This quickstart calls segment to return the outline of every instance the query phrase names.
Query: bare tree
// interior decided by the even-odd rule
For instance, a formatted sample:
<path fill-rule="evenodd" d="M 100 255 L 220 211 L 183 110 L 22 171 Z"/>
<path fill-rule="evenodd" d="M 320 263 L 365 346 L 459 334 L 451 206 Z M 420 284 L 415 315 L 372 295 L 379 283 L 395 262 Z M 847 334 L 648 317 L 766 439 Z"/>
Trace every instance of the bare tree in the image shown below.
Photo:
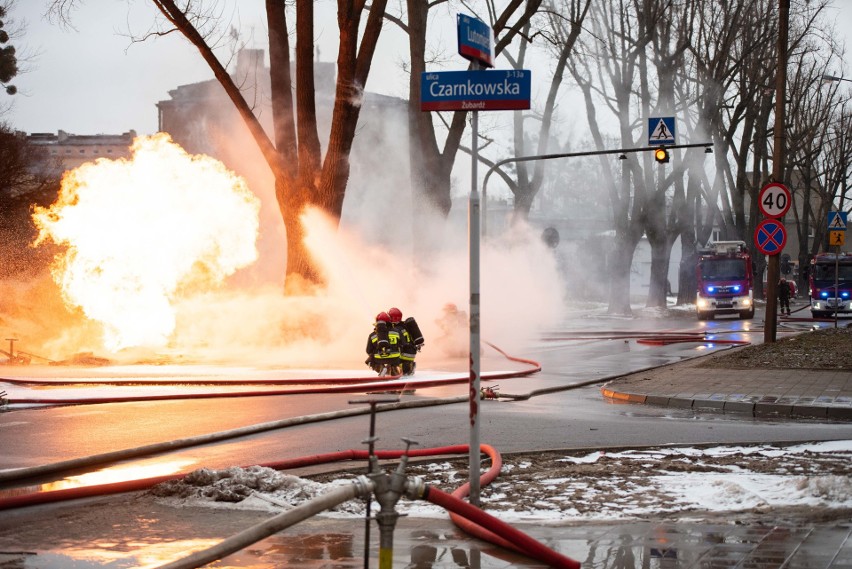
<path fill-rule="evenodd" d="M 300 290 L 303 284 L 318 282 L 319 276 L 303 242 L 304 231 L 300 219 L 306 207 L 315 205 L 336 219 L 340 218 L 350 171 L 349 158 L 360 112 L 363 93 L 380 33 L 387 0 L 375 0 L 367 6 L 366 0 L 337 0 L 338 42 L 336 89 L 327 147 L 323 155 L 319 140 L 314 85 L 314 1 L 296 0 L 292 8 L 283 0 L 266 0 L 266 8 L 269 43 L 273 132 L 271 137 L 266 133 L 251 106 L 214 52 L 214 28 L 218 22 L 205 4 L 196 0 L 150 0 L 161 12 L 169 27 L 159 30 L 155 35 L 178 31 L 198 50 L 244 121 L 274 175 L 276 196 L 287 233 L 287 290 Z M 53 0 L 50 5 L 53 14 L 67 22 L 71 10 L 80 0 Z M 290 18 L 295 11 L 295 86 L 291 78 L 291 39 Z"/>
<path fill-rule="evenodd" d="M 424 113 L 420 109 L 421 74 L 426 71 L 427 26 L 429 11 L 444 3 L 448 0 L 423 1 L 419 0 L 407 0 L 407 15 L 389 18 L 408 34 L 410 63 L 409 98 L 410 155 L 412 171 L 412 181 L 415 188 L 435 209 L 445 215 L 449 213 L 451 206 L 451 174 L 456 155 L 462 147 L 461 141 L 466 125 L 467 111 L 454 111 L 449 119 L 442 120 L 448 126 L 442 144 L 431 113 Z M 539 9 L 542 0 L 511 0 L 499 9 L 495 1 L 489 0 L 486 4 L 495 39 L 494 54 L 498 57 L 521 33 L 523 28 Z"/>
<path fill-rule="evenodd" d="M 772 0 L 754 0 L 746 3 L 733 3 L 720 7 L 717 3 L 709 2 L 703 12 L 705 20 L 713 22 L 700 37 L 693 52 L 700 84 L 718 84 L 717 92 L 707 91 L 702 100 L 702 120 L 708 124 L 716 147 L 716 177 L 704 203 L 706 210 L 696 234 L 705 239 L 714 224 L 718 225 L 722 238 L 743 240 L 752 248 L 756 281 L 756 297 L 763 295 L 762 276 L 765 264 L 765 257 L 758 253 L 751 237 L 760 219 L 758 199 L 760 189 L 771 177 L 772 146 L 774 130 L 774 62 L 778 59 L 773 46 L 778 24 L 777 3 Z M 792 16 L 788 59 L 795 62 L 797 53 L 812 51 L 816 22 L 827 4 L 821 1 L 804 4 Z M 788 113 L 785 136 L 788 147 L 785 155 L 792 157 L 797 151 L 798 140 L 789 130 L 799 112 L 806 107 L 796 102 L 798 89 L 788 91 Z M 776 180 L 790 185 L 793 180 L 793 161 L 788 161 L 782 180 Z M 795 78 L 798 74 L 793 63 L 787 76 Z M 714 46 L 724 46 L 720 51 Z"/>
<path fill-rule="evenodd" d="M 684 66 L 685 55 L 692 38 L 692 32 L 696 16 L 694 4 L 685 1 L 679 10 L 670 10 L 668 3 L 649 0 L 638 4 L 640 20 L 654 29 L 650 58 L 651 70 L 642 65 L 639 97 L 645 123 L 650 116 L 670 116 L 683 115 L 694 100 L 676 98 L 675 84 Z M 680 206 L 685 203 L 684 174 L 694 167 L 701 168 L 704 160 L 695 158 L 695 151 L 690 151 L 684 156 L 678 153 L 670 170 L 664 167 L 656 167 L 656 181 L 653 167 L 644 167 L 645 183 L 636 188 L 644 188 L 647 193 L 644 219 L 645 231 L 651 250 L 651 262 L 649 288 L 646 307 L 665 307 L 670 286 L 668 276 L 672 245 L 682 232 L 684 220 Z M 656 82 L 656 94 L 651 87 Z"/>
<path fill-rule="evenodd" d="M 58 160 L 51 158 L 46 149 L 30 144 L 25 133 L 15 131 L 8 124 L 0 123 L 0 245 L 0 277 L 5 278 L 30 274 L 48 266 L 54 252 L 46 248 L 36 250 L 30 246 L 37 233 L 30 214 L 34 205 L 47 206 L 55 200 L 58 192 L 61 169 L 58 168 Z"/>
<path fill-rule="evenodd" d="M 7 94 L 14 95 L 17 91 L 16 87 L 8 83 L 19 73 L 15 46 L 8 44 L 11 37 L 7 30 L 4 29 L 5 19 L 14 6 L 13 0 L 6 0 L 0 4 L 0 47 L 0 66 L 0 85 Z"/>
<path fill-rule="evenodd" d="M 745 2 L 719 4 L 712 0 L 693 0 L 694 18 L 692 38 L 677 87 L 680 99 L 692 101 L 682 110 L 688 128 L 700 134 L 703 139 L 712 141 L 714 146 L 712 178 L 704 168 L 690 168 L 684 200 L 677 204 L 681 244 L 681 263 L 679 269 L 678 304 L 695 302 L 695 270 L 698 249 L 708 242 L 714 228 L 718 228 L 723 239 L 740 239 L 752 242 L 744 237 L 747 220 L 744 202 L 747 166 L 755 136 L 765 141 L 767 124 L 771 112 L 772 92 L 766 88 L 771 84 L 772 37 L 775 27 L 769 0 L 752 0 Z"/>
<path fill-rule="evenodd" d="M 592 4 L 589 22 L 590 33 L 581 38 L 569 68 L 584 97 L 587 118 L 594 145 L 599 150 L 605 150 L 605 138 L 601 121 L 598 116 L 598 102 L 602 101 L 616 123 L 620 148 L 634 148 L 642 134 L 641 120 L 634 120 L 634 95 L 638 88 L 641 68 L 648 47 L 653 38 L 654 27 L 650 17 L 641 22 L 631 0 L 608 0 Z M 630 272 L 636 247 L 644 232 L 645 192 L 642 168 L 636 158 L 625 158 L 614 165 L 610 156 L 599 156 L 599 163 L 604 183 L 608 192 L 615 235 L 608 260 L 610 280 L 608 310 L 612 314 L 630 314 Z"/>
<path fill-rule="evenodd" d="M 553 124 L 557 108 L 558 96 L 564 81 L 568 60 L 582 30 L 583 23 L 591 5 L 591 0 L 563 0 L 559 2 L 549 2 L 542 8 L 548 20 L 548 26 L 540 32 L 549 43 L 555 62 L 546 99 L 534 116 L 539 124 L 538 132 L 533 132 L 526 126 L 531 115 L 518 112 L 513 115 L 513 140 L 515 156 L 544 155 L 550 151 Z M 510 171 L 502 169 L 495 170 L 514 195 L 514 216 L 515 220 L 528 218 L 533 201 L 541 188 L 544 180 L 546 163 L 542 161 L 516 163 Z M 504 50 L 504 55 L 515 69 L 523 69 L 526 63 L 527 43 L 521 42 L 516 56 Z M 531 37 L 531 22 L 524 26 L 524 37 Z M 494 165 L 485 159 L 489 166 Z"/>
<path fill-rule="evenodd" d="M 821 249 L 827 236 L 826 216 L 835 206 L 835 199 L 842 193 L 852 149 L 852 140 L 849 135 L 849 95 L 843 95 L 836 85 L 828 86 L 823 79 L 836 57 L 832 47 L 812 38 L 800 44 L 801 48 L 794 54 L 791 63 L 789 98 L 790 113 L 787 128 L 789 141 L 786 179 L 789 180 L 793 201 L 788 218 L 792 218 L 799 245 L 798 263 L 800 268 L 808 267 L 811 256 Z M 805 271 L 800 271 L 798 277 L 799 287 L 806 286 Z"/>

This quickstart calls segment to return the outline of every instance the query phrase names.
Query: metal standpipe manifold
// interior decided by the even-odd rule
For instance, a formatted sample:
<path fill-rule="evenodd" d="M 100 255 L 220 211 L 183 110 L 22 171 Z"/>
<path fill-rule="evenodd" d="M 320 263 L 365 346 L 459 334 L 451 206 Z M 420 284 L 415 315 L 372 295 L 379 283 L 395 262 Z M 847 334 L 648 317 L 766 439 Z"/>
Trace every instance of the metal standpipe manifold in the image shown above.
<path fill-rule="evenodd" d="M 355 478 L 350 485 L 341 486 L 228 538 L 214 546 L 161 566 L 157 569 L 194 569 L 223 558 L 302 521 L 355 498 L 369 499 L 374 495 L 381 508 L 375 518 L 380 528 L 379 569 L 391 569 L 393 561 L 393 534 L 398 516 L 396 505 L 403 495 L 413 500 L 423 495 L 425 484 L 419 477 L 407 478 L 404 472 L 408 462 L 408 450 L 414 442 L 404 438 L 407 447 L 396 470 L 389 475 L 380 469 L 376 455 L 370 454 L 370 473 Z"/>
<path fill-rule="evenodd" d="M 410 446 L 418 443 L 406 438 L 402 438 L 407 447 L 395 471 L 390 476 L 379 469 L 378 460 L 374 453 L 370 455 L 370 472 L 368 476 L 373 483 L 373 492 L 381 510 L 376 515 L 376 519 L 380 532 L 379 569 L 391 569 L 393 564 L 393 534 L 399 514 L 396 510 L 396 504 L 403 495 L 413 500 L 419 498 L 422 494 L 425 486 L 422 480 L 417 477 L 408 478 L 405 474 Z"/>

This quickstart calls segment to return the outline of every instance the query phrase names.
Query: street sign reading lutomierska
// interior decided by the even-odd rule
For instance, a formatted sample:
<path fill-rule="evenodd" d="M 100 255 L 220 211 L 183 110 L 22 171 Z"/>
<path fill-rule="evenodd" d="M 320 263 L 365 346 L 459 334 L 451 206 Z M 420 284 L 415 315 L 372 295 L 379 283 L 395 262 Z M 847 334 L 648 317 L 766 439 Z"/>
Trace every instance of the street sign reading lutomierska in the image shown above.
<path fill-rule="evenodd" d="M 527 70 L 475 70 L 469 71 L 423 72 L 421 82 L 421 111 L 488 110 L 522 110 L 530 108 L 531 90 L 531 72 Z"/>
<path fill-rule="evenodd" d="M 459 14 L 457 20 L 458 53 L 468 60 L 475 61 L 488 67 L 493 67 L 493 55 L 491 29 L 486 23 L 470 16 Z"/>

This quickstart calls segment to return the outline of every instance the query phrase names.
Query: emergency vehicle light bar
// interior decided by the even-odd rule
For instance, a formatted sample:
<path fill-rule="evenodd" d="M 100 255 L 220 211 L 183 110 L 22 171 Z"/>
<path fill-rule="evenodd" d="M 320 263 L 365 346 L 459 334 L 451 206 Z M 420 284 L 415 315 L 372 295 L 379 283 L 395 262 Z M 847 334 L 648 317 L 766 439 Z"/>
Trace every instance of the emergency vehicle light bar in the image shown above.
<path fill-rule="evenodd" d="M 734 254 L 746 251 L 746 243 L 743 241 L 719 241 L 710 244 L 711 250 L 717 254 Z"/>

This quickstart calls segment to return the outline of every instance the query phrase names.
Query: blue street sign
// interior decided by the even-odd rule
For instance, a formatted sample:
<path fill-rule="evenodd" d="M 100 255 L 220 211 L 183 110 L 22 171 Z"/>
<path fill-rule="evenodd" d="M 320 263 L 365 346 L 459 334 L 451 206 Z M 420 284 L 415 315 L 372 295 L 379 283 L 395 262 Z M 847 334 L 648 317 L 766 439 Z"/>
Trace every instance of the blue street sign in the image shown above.
<path fill-rule="evenodd" d="M 469 60 L 476 61 L 488 67 L 493 67 L 493 57 L 491 28 L 484 21 L 462 14 L 457 15 L 458 54 Z"/>
<path fill-rule="evenodd" d="M 831 231 L 845 231 L 847 228 L 847 212 L 841 212 L 833 211 L 828 213 L 828 229 Z"/>
<path fill-rule="evenodd" d="M 421 111 L 486 110 L 521 110 L 530 108 L 531 90 L 531 72 L 527 70 L 476 70 L 470 71 L 424 72 L 421 79 Z"/>
<path fill-rule="evenodd" d="M 785 229 L 782 223 L 775 219 L 765 219 L 758 224 L 754 234 L 754 241 L 759 251 L 766 255 L 778 255 L 783 249 L 787 238 Z"/>
<path fill-rule="evenodd" d="M 656 146 L 668 144 L 675 144 L 675 118 L 673 117 L 653 117 L 648 119 L 648 146 Z"/>

